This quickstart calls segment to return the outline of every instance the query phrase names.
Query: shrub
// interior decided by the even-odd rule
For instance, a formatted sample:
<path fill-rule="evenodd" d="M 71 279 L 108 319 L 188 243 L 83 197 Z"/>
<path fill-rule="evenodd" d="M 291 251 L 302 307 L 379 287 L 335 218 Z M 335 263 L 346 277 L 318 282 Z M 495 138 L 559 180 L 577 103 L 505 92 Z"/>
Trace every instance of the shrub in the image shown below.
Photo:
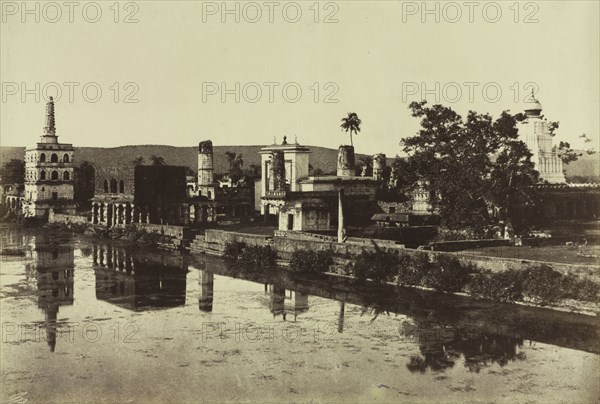
<path fill-rule="evenodd" d="M 441 291 L 456 292 L 461 291 L 470 280 L 470 274 L 477 271 L 473 264 L 463 264 L 455 257 L 450 255 L 442 254 L 437 256 L 434 264 L 425 275 L 424 280 L 424 285 Z"/>
<path fill-rule="evenodd" d="M 333 254 L 331 250 L 322 251 L 302 250 L 297 250 L 292 253 L 290 261 L 290 269 L 297 272 L 312 273 L 320 273 L 327 272 L 330 266 L 333 262 L 332 258 Z"/>
<path fill-rule="evenodd" d="M 472 296 L 482 298 L 486 298 L 503 302 L 515 302 L 523 299 L 523 277 L 519 270 L 510 270 L 494 273 L 489 270 L 477 273 L 472 277 L 469 286 L 469 290 Z"/>
<path fill-rule="evenodd" d="M 594 302 L 598 300 L 598 294 L 600 291 L 600 285 L 597 283 L 587 278 L 579 278 L 572 274 L 564 276 L 563 283 L 563 297 L 569 299 Z"/>
<path fill-rule="evenodd" d="M 399 273 L 400 263 L 400 258 L 398 252 L 390 252 L 382 250 L 375 244 L 375 251 L 372 252 L 363 250 L 355 259 L 351 268 L 351 273 L 359 279 L 364 279 L 369 278 L 378 283 L 382 283 L 390 281 Z"/>
<path fill-rule="evenodd" d="M 407 254 L 402 254 L 399 256 L 397 280 L 398 284 L 403 285 L 420 285 L 427 270 L 430 266 L 429 260 L 427 254 L 421 253 L 414 257 Z"/>
<path fill-rule="evenodd" d="M 234 241 L 230 242 L 226 242 L 223 255 L 227 258 L 238 261 L 242 253 L 242 252 L 246 247 L 246 243 L 242 242 Z"/>
<path fill-rule="evenodd" d="M 522 272 L 523 282 L 523 297 L 529 300 L 542 305 L 553 303 L 563 297 L 562 284 L 563 278 L 562 274 L 552 269 L 550 265 L 542 264 L 528 267 Z"/>
<path fill-rule="evenodd" d="M 248 264 L 252 264 L 264 266 L 269 266 L 274 265 L 276 257 L 276 253 L 267 245 L 265 246 L 253 245 L 241 247 L 241 252 L 238 257 L 238 261 L 242 263 Z"/>

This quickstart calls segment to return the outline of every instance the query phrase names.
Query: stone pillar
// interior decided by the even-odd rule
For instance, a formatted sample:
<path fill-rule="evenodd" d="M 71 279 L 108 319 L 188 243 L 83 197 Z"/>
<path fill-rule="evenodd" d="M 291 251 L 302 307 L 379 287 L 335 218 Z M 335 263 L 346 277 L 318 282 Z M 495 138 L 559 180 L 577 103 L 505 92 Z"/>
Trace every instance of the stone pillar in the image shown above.
<path fill-rule="evenodd" d="M 379 154 L 375 154 L 373 157 L 373 178 L 376 180 L 381 180 L 382 178 L 384 168 L 385 170 L 386 164 L 386 155 L 381 153 Z"/>
<path fill-rule="evenodd" d="M 337 176 L 341 176 L 346 177 L 351 176 L 355 176 L 355 157 L 354 150 L 353 146 L 343 145 L 339 147 L 338 153 Z"/>
<path fill-rule="evenodd" d="M 338 192 L 338 243 L 344 243 L 346 238 L 345 233 L 344 223 L 343 206 L 342 200 L 343 196 L 343 190 L 340 189 Z"/>
<path fill-rule="evenodd" d="M 214 181 L 213 174 L 214 176 L 213 161 L 213 148 L 211 140 L 207 140 L 199 143 L 198 164 L 198 185 L 199 187 L 212 185 Z"/>

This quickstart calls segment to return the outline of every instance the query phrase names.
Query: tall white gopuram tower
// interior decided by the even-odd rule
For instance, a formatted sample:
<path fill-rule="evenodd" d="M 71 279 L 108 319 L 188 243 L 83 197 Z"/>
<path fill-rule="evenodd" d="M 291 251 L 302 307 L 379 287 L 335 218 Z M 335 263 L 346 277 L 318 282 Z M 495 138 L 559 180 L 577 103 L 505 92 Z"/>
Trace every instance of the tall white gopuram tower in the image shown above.
<path fill-rule="evenodd" d="M 563 164 L 557 152 L 553 150 L 552 137 L 548 127 L 548 122 L 541 117 L 542 106 L 534 96 L 533 91 L 531 95 L 526 101 L 526 108 L 525 110 L 526 118 L 521 124 L 519 128 L 519 134 L 530 150 L 533 155 L 531 159 L 540 175 L 540 179 L 549 183 L 565 183 L 566 181 L 563 171 Z"/>
<path fill-rule="evenodd" d="M 47 218 L 50 209 L 66 213 L 75 213 L 73 172 L 74 168 L 73 158 L 74 150 L 72 144 L 59 143 L 56 133 L 53 98 L 51 96 L 49 101 L 46 105 L 46 125 L 44 129 L 44 133 L 34 148 L 25 150 L 25 192 L 23 206 L 23 213 L 25 217 Z"/>

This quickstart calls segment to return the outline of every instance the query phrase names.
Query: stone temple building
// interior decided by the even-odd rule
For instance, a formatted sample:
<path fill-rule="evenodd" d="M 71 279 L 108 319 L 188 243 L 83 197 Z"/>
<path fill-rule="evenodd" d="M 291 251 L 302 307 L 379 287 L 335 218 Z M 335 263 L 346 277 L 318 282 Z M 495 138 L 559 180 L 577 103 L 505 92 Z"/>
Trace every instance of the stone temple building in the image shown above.
<path fill-rule="evenodd" d="M 553 150 L 553 136 L 550 132 L 548 125 L 548 121 L 544 120 L 541 114 L 542 106 L 532 93 L 526 102 L 526 107 L 525 111 L 526 119 L 520 124 L 519 133 L 533 155 L 531 161 L 535 164 L 535 168 L 539 173 L 542 181 L 552 184 L 559 184 L 566 183 L 565 176 L 563 170 L 563 163 L 556 150 Z"/>
<path fill-rule="evenodd" d="M 92 199 L 92 223 L 109 227 L 120 227 L 132 224 L 166 224 L 179 225 L 188 223 L 189 214 L 186 210 L 186 182 L 185 167 L 175 166 L 148 166 L 131 164 L 126 166 L 118 166 L 96 167 L 95 195 Z"/>
<path fill-rule="evenodd" d="M 338 153 L 337 175 L 319 176 L 309 176 L 309 161 L 310 149 L 297 143 L 289 144 L 285 136 L 282 144 L 275 144 L 261 148 L 261 214 L 270 222 L 275 215 L 279 230 L 285 231 L 309 231 L 332 230 L 338 226 L 338 193 L 343 192 L 343 209 L 346 225 L 360 225 L 369 223 L 372 212 L 376 205 L 376 194 L 381 182 L 371 177 L 355 177 L 355 158 L 353 146 L 340 146 Z"/>
<path fill-rule="evenodd" d="M 59 143 L 55 123 L 54 102 L 51 96 L 49 101 L 46 105 L 46 125 L 42 136 L 34 148 L 27 149 L 25 153 L 25 183 L 22 207 L 23 215 L 27 217 L 47 218 L 50 208 L 58 212 L 71 214 L 75 213 L 74 192 L 74 149 L 72 144 Z"/>
<path fill-rule="evenodd" d="M 548 127 L 548 121 L 542 118 L 542 106 L 532 93 L 526 102 L 525 112 L 526 118 L 519 127 L 519 133 L 533 155 L 531 159 L 540 175 L 541 183 L 537 187 L 540 193 L 541 201 L 541 216 L 546 220 L 596 220 L 600 215 L 600 184 L 585 184 L 567 183 L 565 177 L 563 169 L 563 163 L 557 152 L 553 147 L 553 139 Z"/>

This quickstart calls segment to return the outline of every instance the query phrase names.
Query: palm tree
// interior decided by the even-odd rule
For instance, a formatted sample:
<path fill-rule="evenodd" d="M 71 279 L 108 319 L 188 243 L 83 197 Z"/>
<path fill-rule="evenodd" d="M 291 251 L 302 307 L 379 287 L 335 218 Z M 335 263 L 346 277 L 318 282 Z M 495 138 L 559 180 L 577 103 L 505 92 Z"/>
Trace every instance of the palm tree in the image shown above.
<path fill-rule="evenodd" d="M 342 118 L 342 122 L 341 127 L 345 132 L 349 132 L 350 134 L 351 146 L 353 146 L 352 135 L 353 131 L 356 135 L 360 130 L 360 126 L 362 122 L 356 113 L 352 112 L 347 114 L 347 117 Z"/>
<path fill-rule="evenodd" d="M 164 158 L 160 156 L 152 155 L 150 158 L 151 164 L 155 166 L 162 166 L 166 165 L 166 162 Z"/>

